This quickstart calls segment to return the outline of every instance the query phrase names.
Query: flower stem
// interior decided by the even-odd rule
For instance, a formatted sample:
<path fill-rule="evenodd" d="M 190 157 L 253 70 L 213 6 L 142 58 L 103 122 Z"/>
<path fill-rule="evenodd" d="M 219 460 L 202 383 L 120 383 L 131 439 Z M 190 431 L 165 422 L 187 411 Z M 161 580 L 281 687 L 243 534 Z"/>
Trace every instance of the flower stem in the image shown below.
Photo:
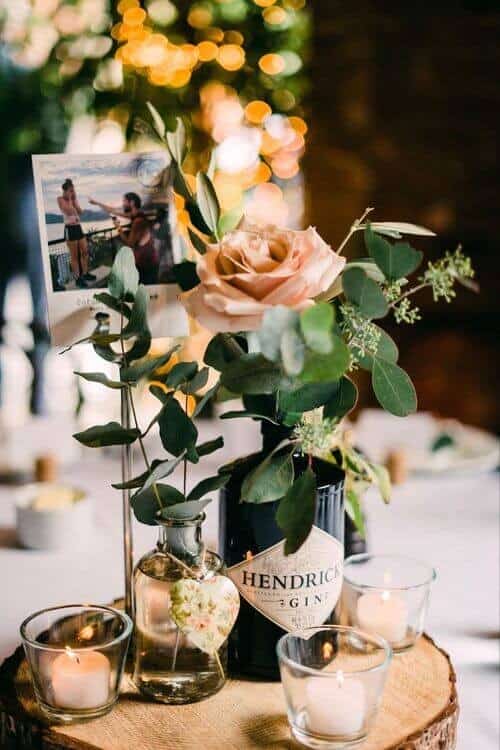
<path fill-rule="evenodd" d="M 363 222 L 369 213 L 373 211 L 373 207 L 367 207 L 361 217 L 354 221 L 348 233 L 344 239 L 341 243 L 337 250 L 337 255 L 341 255 L 341 253 L 353 234 L 360 229 L 360 226 Z"/>

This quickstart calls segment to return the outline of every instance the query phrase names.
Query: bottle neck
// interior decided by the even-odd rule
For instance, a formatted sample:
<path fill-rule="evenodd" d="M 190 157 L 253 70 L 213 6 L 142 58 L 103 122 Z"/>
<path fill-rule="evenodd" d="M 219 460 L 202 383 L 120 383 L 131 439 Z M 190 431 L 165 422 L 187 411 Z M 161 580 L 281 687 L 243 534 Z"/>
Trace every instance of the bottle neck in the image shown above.
<path fill-rule="evenodd" d="M 202 514 L 195 519 L 183 521 L 179 520 L 170 520 L 162 522 L 159 528 L 159 536 L 157 546 L 159 550 L 166 553 L 170 553 L 182 562 L 189 566 L 195 566 L 199 564 L 203 557 L 202 524 L 206 515 Z"/>

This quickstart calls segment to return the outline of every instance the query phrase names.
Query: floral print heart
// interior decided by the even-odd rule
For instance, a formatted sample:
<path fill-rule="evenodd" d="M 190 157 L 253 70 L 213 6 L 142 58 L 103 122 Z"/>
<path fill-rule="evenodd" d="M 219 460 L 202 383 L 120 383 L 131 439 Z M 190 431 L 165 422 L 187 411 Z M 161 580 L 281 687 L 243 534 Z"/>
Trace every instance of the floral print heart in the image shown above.
<path fill-rule="evenodd" d="M 227 638 L 233 627 L 237 617 L 240 605 L 239 593 L 234 583 L 227 577 L 220 575 L 215 575 L 205 580 L 183 579 L 176 582 L 171 589 L 171 616 L 178 628 L 189 637 L 192 643 L 206 653 L 213 654 L 217 652 Z"/>

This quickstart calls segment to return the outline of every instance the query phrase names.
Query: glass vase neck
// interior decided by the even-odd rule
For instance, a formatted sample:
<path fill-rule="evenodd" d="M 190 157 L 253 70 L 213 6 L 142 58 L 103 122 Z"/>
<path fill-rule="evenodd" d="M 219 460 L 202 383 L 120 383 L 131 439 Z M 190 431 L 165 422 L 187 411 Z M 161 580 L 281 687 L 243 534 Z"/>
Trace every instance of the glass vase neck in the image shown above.
<path fill-rule="evenodd" d="M 172 554 L 178 559 L 190 566 L 199 564 L 203 556 L 202 525 L 205 519 L 205 514 L 201 514 L 194 519 L 182 520 L 166 520 L 161 522 L 159 529 L 159 534 L 157 546 L 160 551 Z"/>

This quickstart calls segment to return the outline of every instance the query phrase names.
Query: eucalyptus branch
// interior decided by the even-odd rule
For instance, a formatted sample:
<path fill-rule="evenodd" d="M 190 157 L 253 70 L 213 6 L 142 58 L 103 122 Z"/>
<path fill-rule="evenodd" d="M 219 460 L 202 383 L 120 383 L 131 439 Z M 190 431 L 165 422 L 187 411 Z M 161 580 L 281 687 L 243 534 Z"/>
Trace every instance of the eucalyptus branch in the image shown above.
<path fill-rule="evenodd" d="M 361 217 L 355 220 L 346 236 L 336 251 L 337 255 L 341 255 L 344 248 L 354 233 L 355 234 L 362 226 L 363 222 L 366 218 L 374 209 L 373 207 L 367 207 Z"/>

